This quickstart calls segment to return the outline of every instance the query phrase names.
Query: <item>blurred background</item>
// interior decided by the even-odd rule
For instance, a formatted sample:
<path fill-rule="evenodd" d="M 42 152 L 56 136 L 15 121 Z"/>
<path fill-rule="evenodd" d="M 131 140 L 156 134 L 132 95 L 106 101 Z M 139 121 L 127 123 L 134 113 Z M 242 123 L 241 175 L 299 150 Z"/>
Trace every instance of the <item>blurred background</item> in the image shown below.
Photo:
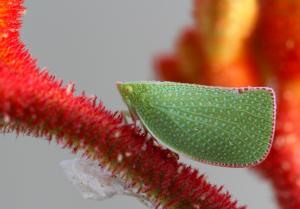
<path fill-rule="evenodd" d="M 67 82 L 75 82 L 78 93 L 84 90 L 87 94 L 95 94 L 103 101 L 106 107 L 112 110 L 121 110 L 126 109 L 115 87 L 115 81 L 153 80 L 153 58 L 158 52 L 171 50 L 175 39 L 181 26 L 191 24 L 192 0 L 98 0 L 26 0 L 27 13 L 24 18 L 22 38 L 27 47 L 38 61 L 40 67 L 47 67 L 50 73 Z M 18 137 L 14 134 L 1 135 L 0 146 L 0 208 L 19 209 L 32 209 L 36 208 L 51 209 L 115 209 L 119 208 L 140 209 L 146 208 L 134 198 L 119 196 L 100 202 L 89 200 L 84 200 L 65 176 L 59 164 L 63 160 L 77 157 L 53 143 L 49 144 L 46 140 L 25 136 Z M 184 159 L 184 161 L 198 168 L 201 173 L 206 173 L 209 182 L 225 186 L 241 204 L 247 204 L 249 209 L 254 208 L 276 209 L 270 185 L 248 169 L 242 169 L 220 168 L 190 161 Z"/>

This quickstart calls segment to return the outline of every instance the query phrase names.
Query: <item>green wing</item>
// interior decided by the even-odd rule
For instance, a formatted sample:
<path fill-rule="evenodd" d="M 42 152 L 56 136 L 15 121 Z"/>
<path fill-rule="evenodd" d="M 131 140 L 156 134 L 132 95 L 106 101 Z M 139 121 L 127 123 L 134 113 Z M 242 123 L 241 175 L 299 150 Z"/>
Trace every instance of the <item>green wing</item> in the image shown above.
<path fill-rule="evenodd" d="M 173 149 L 189 156 L 194 159 L 217 165 L 236 167 L 240 167 L 254 165 L 262 161 L 268 153 L 270 148 L 274 132 L 275 105 L 273 89 L 263 87 L 251 88 L 238 88 L 234 89 L 203 86 L 199 85 L 183 84 L 167 82 L 142 82 L 133 84 L 133 88 L 135 92 L 134 97 L 131 104 L 145 127 L 159 141 Z"/>

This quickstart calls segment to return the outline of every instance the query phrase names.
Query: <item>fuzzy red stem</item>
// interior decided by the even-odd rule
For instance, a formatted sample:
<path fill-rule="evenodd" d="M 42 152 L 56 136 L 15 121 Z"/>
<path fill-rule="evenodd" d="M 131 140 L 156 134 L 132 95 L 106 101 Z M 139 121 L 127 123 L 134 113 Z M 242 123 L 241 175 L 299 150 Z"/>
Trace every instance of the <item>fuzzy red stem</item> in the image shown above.
<path fill-rule="evenodd" d="M 123 124 L 122 117 L 105 110 L 102 104 L 96 104 L 96 98 L 88 98 L 84 95 L 74 96 L 74 89 L 72 85 L 61 87 L 62 81 L 57 81 L 45 71 L 41 73 L 28 52 L 24 50 L 24 46 L 19 40 L 20 17 L 24 13 L 23 0 L 9 0 L 0 2 L 0 117 L 2 130 L 19 132 L 46 137 L 50 140 L 55 137 L 57 142 L 71 149 L 75 152 L 80 149 L 84 150 L 86 156 L 96 159 L 115 174 L 122 178 L 139 192 L 144 194 L 157 205 L 166 208 L 173 208 L 230 209 L 238 208 L 236 202 L 231 201 L 230 195 L 221 191 L 222 189 L 207 183 L 203 176 L 199 175 L 197 171 L 178 162 L 169 150 L 165 150 L 154 143 L 153 139 L 149 139 L 134 126 Z"/>
<path fill-rule="evenodd" d="M 45 136 L 50 140 L 55 137 L 57 142 L 75 150 L 83 149 L 88 157 L 99 160 L 99 162 L 139 190 L 147 195 L 149 199 L 164 207 L 173 208 L 230 209 L 237 209 L 236 202 L 231 202 L 229 193 L 223 194 L 220 189 L 207 183 L 203 176 L 199 176 L 197 171 L 178 162 L 169 150 L 165 150 L 155 144 L 153 140 L 140 133 L 133 125 L 124 125 L 122 118 L 105 110 L 101 104 L 96 105 L 95 101 L 84 96 L 74 96 L 70 88 L 60 86 L 61 82 L 56 81 L 46 73 L 41 73 L 37 76 L 32 74 L 22 74 L 14 72 L 2 64 L 0 68 L 0 113 L 3 119 L 2 128 L 6 130 L 14 130 L 38 136 Z"/>

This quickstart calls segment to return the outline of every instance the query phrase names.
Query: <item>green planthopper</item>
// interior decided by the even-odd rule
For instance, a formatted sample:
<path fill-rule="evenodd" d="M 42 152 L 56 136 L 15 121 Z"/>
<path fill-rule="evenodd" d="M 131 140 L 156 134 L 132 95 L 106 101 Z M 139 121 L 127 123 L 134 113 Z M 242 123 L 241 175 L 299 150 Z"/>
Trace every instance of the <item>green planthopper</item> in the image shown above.
<path fill-rule="evenodd" d="M 139 120 L 145 128 L 158 142 L 176 152 L 182 153 L 195 160 L 215 165 L 230 167 L 243 167 L 256 165 L 265 159 L 270 150 L 274 134 L 276 113 L 275 95 L 273 89 L 266 87 L 248 87 L 234 88 L 212 87 L 200 85 L 178 83 L 172 82 L 142 81 L 140 82 L 118 82 L 117 86 L 134 120 Z"/>

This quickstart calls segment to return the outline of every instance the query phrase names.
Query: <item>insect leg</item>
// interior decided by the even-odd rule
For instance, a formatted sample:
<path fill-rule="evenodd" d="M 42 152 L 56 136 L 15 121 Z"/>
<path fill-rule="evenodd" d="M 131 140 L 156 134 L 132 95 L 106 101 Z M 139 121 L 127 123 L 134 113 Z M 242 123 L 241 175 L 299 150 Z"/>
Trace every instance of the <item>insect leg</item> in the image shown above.
<path fill-rule="evenodd" d="M 127 125 L 131 123 L 134 123 L 136 125 L 138 123 L 139 119 L 136 115 L 137 114 L 135 114 L 131 111 L 124 110 L 122 111 L 121 112 L 124 117 L 125 123 L 126 125 L 127 123 Z"/>
<path fill-rule="evenodd" d="M 126 124 L 128 125 L 129 124 L 129 120 L 131 117 L 129 111 L 125 110 L 121 111 L 122 116 L 123 115 L 125 123 Z"/>

